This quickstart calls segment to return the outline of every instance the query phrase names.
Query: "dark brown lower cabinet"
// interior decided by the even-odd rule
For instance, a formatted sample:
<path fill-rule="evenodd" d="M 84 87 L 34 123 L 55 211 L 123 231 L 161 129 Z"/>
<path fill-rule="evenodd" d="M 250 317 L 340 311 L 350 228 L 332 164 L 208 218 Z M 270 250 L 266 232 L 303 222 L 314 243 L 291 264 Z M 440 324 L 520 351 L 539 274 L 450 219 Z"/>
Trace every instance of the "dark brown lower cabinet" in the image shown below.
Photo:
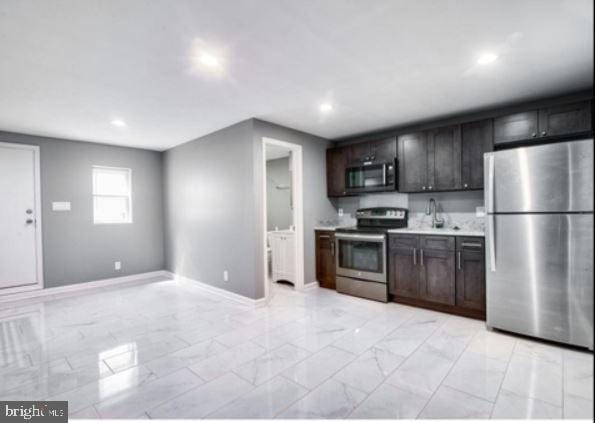
<path fill-rule="evenodd" d="M 317 231 L 315 233 L 316 266 L 316 277 L 321 287 L 332 289 L 335 289 L 335 281 L 336 277 L 335 270 L 335 237 L 333 231 Z"/>
<path fill-rule="evenodd" d="M 455 305 L 455 255 L 453 251 L 425 250 L 420 250 L 420 270 L 421 274 L 420 281 L 420 295 L 424 300 L 442 304 Z"/>
<path fill-rule="evenodd" d="M 485 261 L 484 248 L 484 239 L 460 238 L 459 239 L 456 255 L 457 266 L 456 275 L 456 305 L 471 310 L 476 310 L 485 314 L 486 306 Z"/>
<path fill-rule="evenodd" d="M 389 292 L 393 297 L 394 301 L 477 318 L 485 318 L 485 283 L 484 242 L 483 238 L 468 237 L 418 236 L 408 234 L 406 235 L 389 235 Z M 423 248 L 432 245 L 431 249 Z"/>
<path fill-rule="evenodd" d="M 416 248 L 391 248 L 388 261 L 389 273 L 393 277 L 389 277 L 389 293 L 391 294 L 409 298 L 419 298 L 419 273 L 417 263 Z"/>

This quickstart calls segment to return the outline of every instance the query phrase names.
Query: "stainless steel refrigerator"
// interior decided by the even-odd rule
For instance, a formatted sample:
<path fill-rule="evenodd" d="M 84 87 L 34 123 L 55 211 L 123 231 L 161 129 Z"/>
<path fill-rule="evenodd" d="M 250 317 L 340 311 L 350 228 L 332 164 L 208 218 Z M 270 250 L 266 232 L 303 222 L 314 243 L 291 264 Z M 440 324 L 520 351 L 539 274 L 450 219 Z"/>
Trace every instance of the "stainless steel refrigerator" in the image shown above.
<path fill-rule="evenodd" d="M 593 349 L 594 294 L 593 283 L 593 139 L 519 148 L 489 153 L 484 156 L 486 217 L 487 326 L 494 328 Z"/>

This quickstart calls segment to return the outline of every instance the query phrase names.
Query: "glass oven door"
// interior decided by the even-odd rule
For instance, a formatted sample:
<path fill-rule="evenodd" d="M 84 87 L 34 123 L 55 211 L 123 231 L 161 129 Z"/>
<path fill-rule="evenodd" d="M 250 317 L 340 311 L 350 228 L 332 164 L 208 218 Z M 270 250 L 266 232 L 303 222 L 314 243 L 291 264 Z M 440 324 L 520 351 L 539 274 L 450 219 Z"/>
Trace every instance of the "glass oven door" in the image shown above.
<path fill-rule="evenodd" d="M 371 234 L 336 233 L 337 253 L 336 258 L 336 267 L 338 275 L 347 277 L 384 283 L 387 283 L 386 258 L 386 246 L 385 235 Z"/>

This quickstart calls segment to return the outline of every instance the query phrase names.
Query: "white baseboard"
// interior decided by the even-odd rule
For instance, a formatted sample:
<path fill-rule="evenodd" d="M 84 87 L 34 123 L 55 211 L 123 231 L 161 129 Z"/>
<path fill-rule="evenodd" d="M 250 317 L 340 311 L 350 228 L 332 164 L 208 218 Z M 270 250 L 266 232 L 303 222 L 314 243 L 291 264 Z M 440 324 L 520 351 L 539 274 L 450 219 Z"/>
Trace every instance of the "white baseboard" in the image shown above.
<path fill-rule="evenodd" d="M 315 282 L 311 282 L 304 285 L 303 290 L 304 291 L 308 291 L 319 288 L 319 282 L 317 281 L 313 281 Z"/>
<path fill-rule="evenodd" d="M 58 296 L 70 294 L 78 292 L 104 288 L 109 287 L 142 282 L 142 280 L 157 277 L 169 277 L 170 273 L 162 270 L 158 271 L 150 272 L 119 277 L 79 283 L 71 284 L 63 286 L 27 291 L 11 294 L 2 295 L 0 290 L 0 304 L 5 303 L 49 296 Z"/>
<path fill-rule="evenodd" d="M 177 281 L 191 284 L 207 292 L 241 304 L 253 307 L 261 307 L 266 305 L 266 298 L 254 299 L 220 288 L 180 275 L 166 271 L 165 273 L 172 278 Z"/>

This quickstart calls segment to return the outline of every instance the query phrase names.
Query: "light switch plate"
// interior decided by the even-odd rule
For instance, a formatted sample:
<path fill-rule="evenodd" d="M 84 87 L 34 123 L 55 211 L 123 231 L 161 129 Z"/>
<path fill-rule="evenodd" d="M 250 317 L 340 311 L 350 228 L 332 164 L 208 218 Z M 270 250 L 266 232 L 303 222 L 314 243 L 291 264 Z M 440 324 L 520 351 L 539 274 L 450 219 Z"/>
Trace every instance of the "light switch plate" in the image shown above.
<path fill-rule="evenodd" d="M 71 209 L 71 203 L 69 202 L 63 201 L 59 201 L 57 202 L 52 202 L 52 210 L 55 211 L 70 211 Z"/>

